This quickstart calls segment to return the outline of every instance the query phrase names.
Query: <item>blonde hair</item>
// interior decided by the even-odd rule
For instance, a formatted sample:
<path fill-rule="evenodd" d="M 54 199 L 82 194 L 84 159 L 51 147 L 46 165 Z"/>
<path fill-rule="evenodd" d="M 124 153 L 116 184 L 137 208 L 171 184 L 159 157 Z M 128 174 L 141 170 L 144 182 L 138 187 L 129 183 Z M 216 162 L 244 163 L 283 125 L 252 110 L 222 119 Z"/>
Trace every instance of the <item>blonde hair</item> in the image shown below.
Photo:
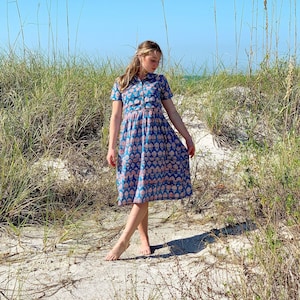
<path fill-rule="evenodd" d="M 135 54 L 132 60 L 125 70 L 125 73 L 118 78 L 119 87 L 121 92 L 125 90 L 128 86 L 133 77 L 139 73 L 140 67 L 140 61 L 139 57 L 141 56 L 143 57 L 148 55 L 152 53 L 159 53 L 162 57 L 162 52 L 158 44 L 152 41 L 144 41 L 139 45 Z"/>

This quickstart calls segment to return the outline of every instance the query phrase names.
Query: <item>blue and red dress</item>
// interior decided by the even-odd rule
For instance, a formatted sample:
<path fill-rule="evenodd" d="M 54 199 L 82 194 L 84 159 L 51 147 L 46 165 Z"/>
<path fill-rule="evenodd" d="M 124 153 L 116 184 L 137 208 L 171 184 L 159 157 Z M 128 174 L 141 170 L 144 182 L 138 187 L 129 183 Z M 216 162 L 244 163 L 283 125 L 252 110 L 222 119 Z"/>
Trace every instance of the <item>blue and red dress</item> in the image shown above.
<path fill-rule="evenodd" d="M 152 73 L 148 73 L 146 77 L 141 81 L 138 77 L 134 77 L 127 88 L 121 93 L 117 81 L 113 84 L 111 99 L 115 101 L 122 101 L 123 107 L 123 117 L 120 130 L 117 170 L 118 204 L 123 205 L 135 203 L 142 203 L 150 201 L 161 200 L 181 199 L 192 195 L 192 189 L 190 177 L 189 158 L 187 150 L 178 137 L 171 126 L 163 115 L 162 101 L 172 98 L 172 93 L 165 76 Z"/>

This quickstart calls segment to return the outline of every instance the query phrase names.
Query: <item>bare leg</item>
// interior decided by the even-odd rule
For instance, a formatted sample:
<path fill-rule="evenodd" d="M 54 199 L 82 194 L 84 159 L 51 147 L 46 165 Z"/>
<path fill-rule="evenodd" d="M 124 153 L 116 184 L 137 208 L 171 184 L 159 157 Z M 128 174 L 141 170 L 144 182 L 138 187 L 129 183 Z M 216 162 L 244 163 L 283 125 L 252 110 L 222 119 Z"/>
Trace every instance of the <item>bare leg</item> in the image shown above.
<path fill-rule="evenodd" d="M 129 241 L 131 237 L 139 225 L 145 217 L 148 211 L 148 203 L 143 203 L 141 204 L 133 204 L 133 206 L 130 213 L 124 230 L 118 241 L 111 251 L 108 254 L 105 259 L 106 260 L 110 261 L 119 259 L 122 253 L 126 250 L 129 245 Z"/>
<path fill-rule="evenodd" d="M 147 211 L 143 219 L 139 225 L 138 226 L 138 230 L 140 235 L 141 245 L 141 251 L 140 251 L 142 255 L 149 255 L 151 254 L 150 243 L 149 245 L 148 227 L 148 208 Z"/>

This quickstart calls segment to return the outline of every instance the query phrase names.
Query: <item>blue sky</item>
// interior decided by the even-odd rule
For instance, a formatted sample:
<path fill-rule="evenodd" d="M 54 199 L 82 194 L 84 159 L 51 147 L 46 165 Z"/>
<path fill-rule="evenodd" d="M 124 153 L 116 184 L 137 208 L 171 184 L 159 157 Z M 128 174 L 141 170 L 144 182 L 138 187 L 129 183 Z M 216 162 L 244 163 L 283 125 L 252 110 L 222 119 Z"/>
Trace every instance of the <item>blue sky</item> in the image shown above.
<path fill-rule="evenodd" d="M 226 68 L 235 68 L 244 69 L 250 64 L 254 67 L 260 63 L 267 47 L 271 52 L 275 52 L 284 57 L 295 54 L 295 33 L 297 29 L 295 6 L 298 0 L 268 0 L 268 14 L 264 9 L 264 0 L 128 0 L 0 0 L 0 51 L 27 49 L 31 51 L 41 51 L 47 54 L 60 53 L 85 56 L 120 60 L 126 63 L 132 56 L 137 45 L 144 40 L 150 39 L 159 43 L 164 53 L 165 61 L 180 65 L 184 68 L 195 71 L 204 67 L 215 68 L 220 64 Z M 266 19 L 268 23 L 268 38 L 266 38 Z"/>

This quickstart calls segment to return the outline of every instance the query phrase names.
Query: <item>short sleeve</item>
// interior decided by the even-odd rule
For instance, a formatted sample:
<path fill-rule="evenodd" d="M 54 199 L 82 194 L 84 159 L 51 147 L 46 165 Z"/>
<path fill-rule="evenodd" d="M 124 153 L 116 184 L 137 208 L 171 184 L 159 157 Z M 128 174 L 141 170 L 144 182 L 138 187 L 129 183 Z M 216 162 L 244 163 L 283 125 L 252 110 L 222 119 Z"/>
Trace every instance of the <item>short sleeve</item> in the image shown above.
<path fill-rule="evenodd" d="M 111 100 L 118 101 L 122 101 L 122 94 L 119 88 L 119 85 L 117 81 L 115 81 L 113 87 L 112 86 L 111 96 Z"/>
<path fill-rule="evenodd" d="M 172 98 L 173 96 L 173 94 L 170 87 L 168 82 L 165 76 L 164 75 L 160 75 L 160 79 L 161 93 L 161 100 L 167 100 Z"/>

